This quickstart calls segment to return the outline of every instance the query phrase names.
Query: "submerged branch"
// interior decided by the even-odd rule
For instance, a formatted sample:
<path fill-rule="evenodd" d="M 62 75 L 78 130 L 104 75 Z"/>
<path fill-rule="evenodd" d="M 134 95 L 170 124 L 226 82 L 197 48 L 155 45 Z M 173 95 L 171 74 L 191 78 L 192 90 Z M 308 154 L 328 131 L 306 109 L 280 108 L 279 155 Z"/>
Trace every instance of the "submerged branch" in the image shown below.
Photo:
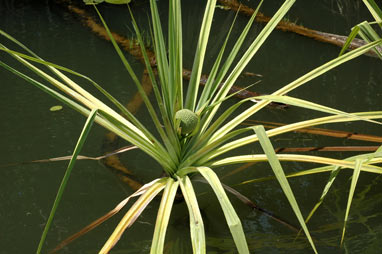
<path fill-rule="evenodd" d="M 275 28 L 287 32 L 292 32 L 318 41 L 334 45 L 342 48 L 347 40 L 348 36 L 339 35 L 315 30 L 311 29 L 305 27 L 286 20 L 281 20 Z M 248 6 L 235 0 L 217 0 L 220 4 L 234 11 L 238 11 L 242 14 L 248 16 L 252 16 L 255 10 Z M 351 43 L 349 47 L 349 51 L 355 49 L 365 45 L 367 43 L 363 40 L 355 38 Z M 266 16 L 262 13 L 258 12 L 255 20 L 260 23 L 268 23 L 271 18 Z M 371 50 L 364 54 L 373 57 L 378 57 L 375 51 Z"/>

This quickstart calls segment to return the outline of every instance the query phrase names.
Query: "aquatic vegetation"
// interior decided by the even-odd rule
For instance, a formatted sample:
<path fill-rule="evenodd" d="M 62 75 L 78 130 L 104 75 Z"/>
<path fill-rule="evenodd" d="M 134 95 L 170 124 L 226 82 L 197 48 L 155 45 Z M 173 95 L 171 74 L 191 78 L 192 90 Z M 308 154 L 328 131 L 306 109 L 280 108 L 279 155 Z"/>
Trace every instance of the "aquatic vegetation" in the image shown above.
<path fill-rule="evenodd" d="M 269 138 L 277 135 L 320 124 L 356 121 L 365 121 L 381 124 L 374 119 L 382 118 L 382 111 L 372 112 L 348 113 L 294 97 L 287 96 L 286 94 L 338 66 L 359 56 L 381 44 L 381 38 L 373 38 L 366 45 L 342 55 L 316 68 L 271 94 L 244 99 L 234 104 L 221 113 L 218 109 L 231 97 L 227 94 L 244 69 L 295 1 L 286 0 L 246 50 L 242 56 L 238 57 L 240 51 L 253 23 L 261 2 L 231 49 L 226 48 L 234 23 L 231 27 L 210 72 L 204 88 L 200 92 L 199 85 L 216 4 L 216 0 L 208 0 L 206 6 L 188 87 L 184 90 L 182 74 L 183 62 L 182 22 L 180 0 L 170 0 L 168 25 L 167 46 L 159 16 L 156 1 L 150 0 L 151 15 L 153 28 L 153 40 L 156 62 L 155 71 L 147 54 L 141 33 L 133 17 L 133 23 L 153 88 L 156 105 L 151 103 L 133 69 L 123 54 L 95 5 L 94 6 L 109 35 L 115 49 L 127 71 L 131 76 L 141 95 L 152 120 L 156 133 L 151 132 L 129 111 L 109 93 L 91 79 L 70 69 L 45 61 L 11 36 L 1 30 L 1 34 L 24 49 L 28 54 L 21 53 L 10 49 L 0 43 L 0 50 L 7 52 L 22 64 L 60 91 L 55 90 L 1 61 L 1 66 L 19 76 L 87 117 L 85 125 L 75 148 L 59 190 L 40 242 L 37 253 L 41 252 L 46 236 L 79 153 L 84 144 L 93 123 L 97 123 L 134 145 L 153 158 L 167 175 L 147 183 L 121 203 L 118 207 L 122 207 L 133 197 L 139 197 L 122 219 L 99 253 L 108 253 L 118 241 L 125 230 L 133 224 L 141 213 L 155 197 L 162 193 L 150 253 L 163 253 L 166 232 L 177 191 L 181 192 L 188 207 L 192 247 L 194 253 L 206 253 L 205 231 L 202 217 L 193 185 L 193 176 L 200 174 L 215 192 L 239 253 L 249 253 L 247 241 L 240 219 L 226 194 L 224 187 L 213 169 L 225 165 L 249 162 L 268 161 L 300 224 L 314 252 L 318 253 L 280 161 L 297 161 L 323 164 L 327 166 L 299 172 L 299 176 L 331 171 L 330 184 L 340 170 L 346 168 L 354 171 L 349 199 L 351 200 L 359 176 L 362 171 L 380 174 L 382 169 L 374 164 L 382 162 L 381 149 L 374 153 L 361 155 L 342 160 L 323 157 L 291 154 L 276 154 Z M 326 113 L 332 115 L 285 125 L 266 131 L 262 125 L 244 126 L 239 125 L 272 102 L 284 103 L 295 106 Z M 81 87 L 62 72 L 82 77 L 98 88 L 121 113 L 117 112 Z M 255 154 L 232 156 L 227 153 L 237 148 L 258 141 L 265 154 Z M 56 77 L 37 67 L 36 63 L 46 65 Z M 248 106 L 240 113 L 242 106 Z M 328 188 L 324 189 L 323 197 L 327 192 Z M 229 56 L 223 59 L 225 52 Z"/>

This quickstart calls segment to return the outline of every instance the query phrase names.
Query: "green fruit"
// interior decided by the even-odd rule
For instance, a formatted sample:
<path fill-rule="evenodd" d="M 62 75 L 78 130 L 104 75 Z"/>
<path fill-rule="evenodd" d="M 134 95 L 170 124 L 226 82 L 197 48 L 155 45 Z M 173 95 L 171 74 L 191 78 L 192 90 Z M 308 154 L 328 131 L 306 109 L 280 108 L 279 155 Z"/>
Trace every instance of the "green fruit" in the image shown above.
<path fill-rule="evenodd" d="M 179 125 L 181 133 L 182 135 L 188 134 L 194 131 L 197 127 L 199 123 L 199 118 L 197 114 L 188 109 L 183 109 L 178 111 L 177 111 L 175 115 L 175 119 L 179 121 Z"/>

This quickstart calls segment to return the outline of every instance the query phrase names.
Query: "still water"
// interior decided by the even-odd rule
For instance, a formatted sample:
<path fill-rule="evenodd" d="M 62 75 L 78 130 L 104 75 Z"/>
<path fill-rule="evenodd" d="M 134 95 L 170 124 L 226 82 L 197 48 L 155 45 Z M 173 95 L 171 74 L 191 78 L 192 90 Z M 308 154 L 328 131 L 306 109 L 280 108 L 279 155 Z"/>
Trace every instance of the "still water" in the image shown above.
<path fill-rule="evenodd" d="M 0 253 L 34 253 L 67 163 L 63 162 L 20 164 L 27 161 L 57 157 L 71 154 L 85 121 L 84 117 L 66 107 L 59 111 L 51 112 L 50 108 L 60 103 L 1 68 L 0 73 L 0 106 L 2 119 L 0 123 Z M 0 0 L 0 28 L 11 34 L 45 59 L 70 68 L 91 77 L 123 103 L 128 103 L 137 91 L 110 44 L 93 33 L 74 15 L 54 1 L 22 1 Z M 350 215 L 344 247 L 341 251 L 339 245 L 351 174 L 343 171 L 339 176 L 326 200 L 308 225 L 320 253 L 380 253 L 382 236 L 382 210 L 381 177 L 361 172 Z M 52 249 L 62 240 L 110 210 L 133 191 L 122 182 L 109 167 L 98 161 L 78 161 L 74 170 L 46 241 L 45 251 Z M 382 85 L 381 63 L 378 59 L 362 56 L 312 81 L 290 94 L 345 111 L 354 112 L 381 109 Z M 271 92 L 338 55 L 339 48 L 290 33 L 275 31 L 245 70 L 263 75 L 262 82 L 250 90 L 265 93 Z M 361 1 L 341 0 L 297 1 L 286 19 L 310 28 L 344 35 L 348 34 L 352 26 L 364 20 L 372 19 Z M 234 197 L 229 196 L 242 221 L 251 252 L 262 253 L 312 253 L 310 246 L 304 239 L 294 240 L 296 233 L 261 213 L 245 206 Z M 242 181 L 270 175 L 271 169 L 265 163 L 250 167 L 239 173 L 225 178 L 235 167 L 216 169 L 225 184 L 233 186 L 261 207 L 295 225 L 299 224 L 276 181 L 239 185 Z M 211 190 L 200 184 L 195 184 L 206 226 L 208 253 L 237 253 L 219 206 Z M 155 199 L 133 226 L 123 236 L 111 253 L 148 253 L 159 202 Z M 184 65 L 190 69 L 205 1 L 183 1 Z M 191 253 L 186 205 L 182 202 L 174 205 L 167 237 L 167 253 Z M 307 215 L 318 199 L 329 175 L 316 175 L 289 180 L 304 214 Z M 62 250 L 61 253 L 97 253 L 123 214 L 118 215 Z M 275 147 L 341 145 L 375 145 L 379 144 L 292 133 L 273 139 Z M 119 158 L 140 182 L 147 182 L 162 175 L 159 166 L 139 151 L 130 151 Z M 219 50 L 219 42 L 223 40 L 235 14 L 231 11 L 217 9 L 207 56 L 205 74 Z M 127 8 L 105 5 L 100 8 L 112 30 L 128 38 L 134 37 Z M 321 114 L 289 107 L 287 110 L 265 109 L 253 118 L 257 120 L 287 123 L 311 118 Z M 106 129 L 94 126 L 81 154 L 89 156 L 97 156 L 109 151 L 105 144 Z M 324 127 L 380 136 L 381 127 L 367 123 L 324 126 Z M 136 1 L 132 8 L 143 29 L 147 28 L 148 1 Z M 262 12 L 271 17 L 282 1 L 265 1 Z M 311 164 L 285 163 L 285 170 L 289 172 L 311 168 Z M 348 152 L 314 152 L 315 155 L 343 158 L 355 155 Z M 238 36 L 249 18 L 239 15 L 233 37 Z M 138 76 L 142 76 L 143 67 L 138 60 L 128 56 Z M 147 127 L 151 124 L 143 107 L 136 115 Z M 236 85 L 246 86 L 254 82 L 257 78 L 241 78 Z M 253 39 L 263 26 L 257 23 L 248 36 Z M 162 16 L 166 20 L 166 1 L 159 2 Z M 0 59 L 19 67 L 13 60 L 1 54 Z M 251 147 L 247 147 L 238 152 L 247 154 L 255 150 Z M 244 1 L 254 8 L 257 1 Z M 120 142 L 115 148 L 128 144 Z M 83 7 L 91 13 L 93 9 Z"/>

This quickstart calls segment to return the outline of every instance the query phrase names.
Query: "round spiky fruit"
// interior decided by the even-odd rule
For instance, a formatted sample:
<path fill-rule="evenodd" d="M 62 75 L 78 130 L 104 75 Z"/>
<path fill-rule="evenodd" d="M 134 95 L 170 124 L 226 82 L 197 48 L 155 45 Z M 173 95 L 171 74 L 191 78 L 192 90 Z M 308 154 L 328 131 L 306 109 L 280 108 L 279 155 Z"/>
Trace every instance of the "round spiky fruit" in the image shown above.
<path fill-rule="evenodd" d="M 181 132 L 182 135 L 188 134 L 194 131 L 197 127 L 199 122 L 199 118 L 197 114 L 188 109 L 183 109 L 178 111 L 177 111 L 175 115 L 175 119 L 179 121 L 179 125 Z"/>

